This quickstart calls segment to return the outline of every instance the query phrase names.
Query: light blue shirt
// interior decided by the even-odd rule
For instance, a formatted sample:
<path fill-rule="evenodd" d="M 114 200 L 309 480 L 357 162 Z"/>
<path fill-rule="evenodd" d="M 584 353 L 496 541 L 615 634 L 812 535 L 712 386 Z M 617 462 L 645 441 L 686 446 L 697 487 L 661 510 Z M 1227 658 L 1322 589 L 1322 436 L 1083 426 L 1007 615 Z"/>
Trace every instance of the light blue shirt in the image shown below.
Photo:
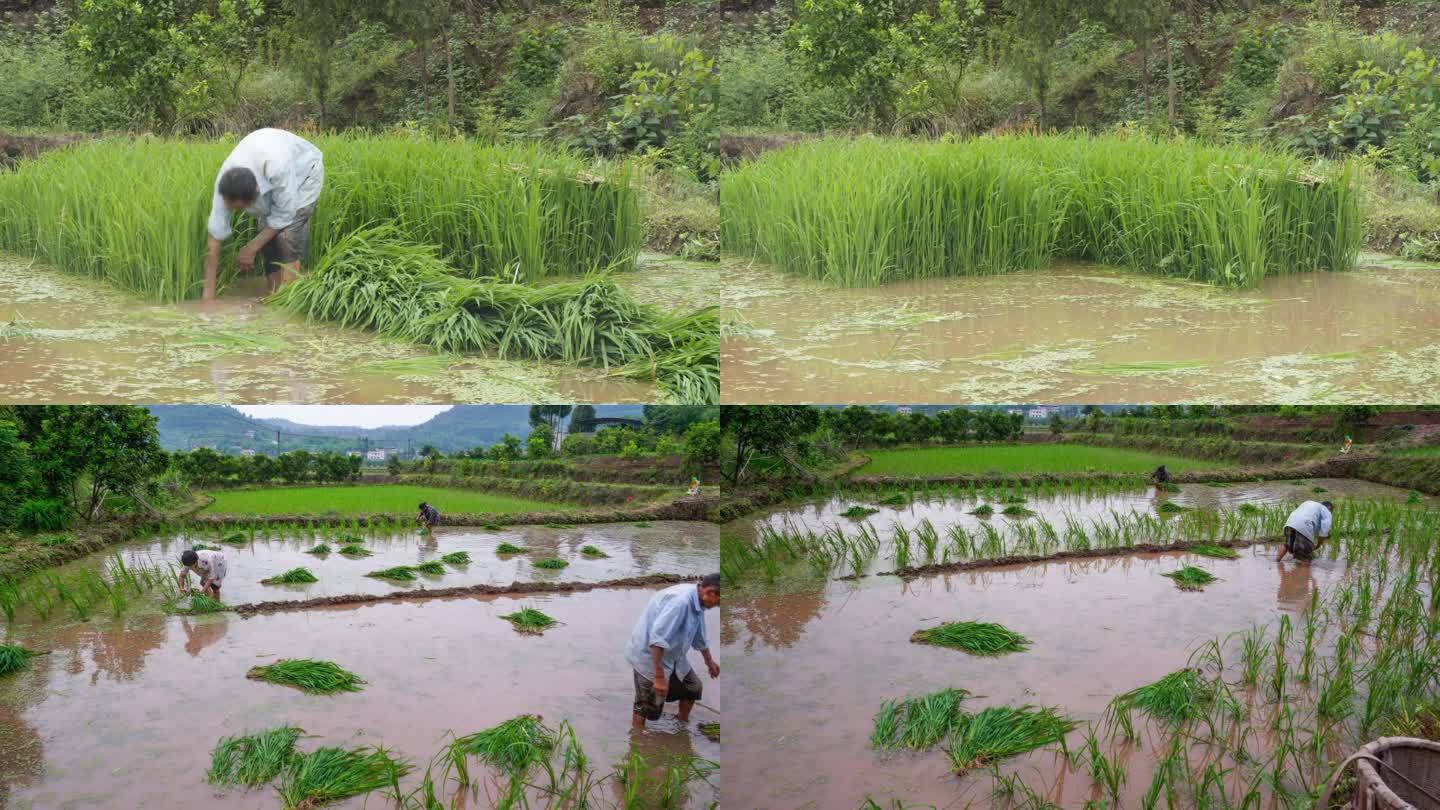
<path fill-rule="evenodd" d="M 650 647 L 658 646 L 664 649 L 662 664 L 667 677 L 672 673 L 682 679 L 693 669 L 686 658 L 689 649 L 700 651 L 708 649 L 704 619 L 704 610 L 699 599 L 698 587 L 693 582 L 666 588 L 651 598 L 644 613 L 635 626 L 627 647 L 626 656 L 635 671 L 648 678 L 654 677 L 654 669 Z"/>
<path fill-rule="evenodd" d="M 249 169 L 256 177 L 259 192 L 255 203 L 245 210 L 263 226 L 279 230 L 293 223 L 298 211 L 314 204 L 320 196 L 324 179 L 323 156 L 320 150 L 306 140 L 284 130 L 269 128 L 253 131 L 240 141 L 222 165 L 216 178 L 208 230 L 210 236 L 223 242 L 232 234 L 231 214 L 219 192 L 219 181 L 226 171 L 237 167 Z"/>
<path fill-rule="evenodd" d="M 1286 528 L 1292 528 L 1312 541 L 1330 535 L 1332 526 L 1332 514 L 1321 503 L 1313 501 L 1305 501 L 1291 513 L 1286 523 Z"/>

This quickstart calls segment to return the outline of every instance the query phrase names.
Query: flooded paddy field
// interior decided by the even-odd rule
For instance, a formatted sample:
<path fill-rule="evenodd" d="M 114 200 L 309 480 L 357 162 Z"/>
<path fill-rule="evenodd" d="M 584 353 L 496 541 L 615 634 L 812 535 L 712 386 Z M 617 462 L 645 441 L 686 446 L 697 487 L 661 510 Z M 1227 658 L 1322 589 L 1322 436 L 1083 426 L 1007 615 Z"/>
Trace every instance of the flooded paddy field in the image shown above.
<path fill-rule="evenodd" d="M 242 278 L 215 303 L 153 304 L 99 281 L 74 276 L 22 257 L 0 253 L 0 349 L 6 360 L 0 367 L 0 386 L 9 402 L 202 402 L 257 403 L 281 401 L 305 403 L 338 402 L 396 403 L 470 401 L 499 402 L 572 401 L 605 402 L 655 401 L 661 397 L 653 385 L 608 375 L 603 369 L 436 353 L 362 331 L 310 322 L 261 303 L 263 288 L 258 278 Z M 715 277 L 714 265 L 698 265 L 647 253 L 636 270 L 613 276 L 623 288 L 634 284 L 635 299 L 668 309 L 707 306 L 715 299 L 703 277 Z"/>
<path fill-rule="evenodd" d="M 769 584 L 753 576 L 727 598 L 720 648 L 746 699 L 731 710 L 727 735 L 727 801 L 743 807 L 1052 807 L 1075 808 L 1227 807 L 1308 808 L 1337 763 L 1366 740 L 1385 734 L 1416 734 L 1416 718 L 1433 717 L 1440 690 L 1433 678 L 1440 651 L 1433 537 L 1440 514 L 1427 505 L 1345 501 L 1337 512 L 1335 537 L 1310 564 L 1276 560 L 1277 543 L 1244 547 L 1229 560 L 1176 550 L 981 568 L 913 577 L 873 576 L 851 581 Z M 957 752 L 985 710 L 1003 707 L 1053 708 L 1064 724 L 1058 738 L 975 760 Z M 946 690 L 963 690 L 957 716 L 942 715 L 950 730 L 911 750 L 890 750 L 881 734 L 882 704 Z M 961 621 L 995 622 L 1024 637 L 1022 649 L 992 657 L 911 641 L 915 631 Z M 1193 679 L 1168 717 L 1136 691 L 1182 675 Z M 1183 566 L 1199 567 L 1217 578 L 1197 591 L 1183 590 L 1167 576 Z"/>
<path fill-rule="evenodd" d="M 1267 278 L 1254 289 L 1231 289 L 1074 263 L 1058 263 L 1046 270 L 1002 275 L 899 282 L 877 287 L 838 288 L 734 256 L 723 261 L 722 305 L 731 324 L 722 347 L 725 401 L 752 403 L 814 402 L 849 403 L 952 401 L 985 402 L 1169 402 L 1258 401 L 1279 403 L 1433 401 L 1440 397 L 1440 266 L 1396 261 L 1376 254 L 1362 254 L 1359 268 L 1348 272 L 1303 273 Z"/>
<path fill-rule="evenodd" d="M 222 736 L 291 724 L 306 730 L 297 747 L 380 745 L 419 766 L 400 782 L 404 792 L 417 786 L 429 758 L 456 736 L 490 727 L 523 713 L 539 713 L 551 727 L 569 722 L 599 778 L 636 752 L 656 770 L 680 757 L 720 762 L 719 745 L 705 738 L 694 724 L 720 719 L 698 706 L 689 727 L 681 727 L 671 716 L 638 734 L 629 730 L 633 689 L 623 646 L 653 589 L 608 589 L 587 593 L 431 600 L 294 611 L 243 619 L 235 615 L 167 616 L 138 612 L 118 618 L 103 615 L 86 622 L 19 623 L 8 627 L 4 640 L 49 653 L 32 659 L 29 668 L 0 679 L 0 805 L 13 808 L 90 807 L 166 807 L 279 808 L 274 788 L 225 790 L 204 783 L 211 750 Z M 298 656 L 334 661 L 366 680 L 360 692 L 321 696 L 245 678 L 251 667 Z M 527 606 L 540 608 L 562 623 L 539 636 L 520 634 L 499 617 Z M 687 807 L 709 807 L 718 800 L 719 771 L 689 784 Z M 488 774 L 462 806 L 489 807 L 496 803 L 498 786 Z M 621 806 L 619 782 L 613 777 L 593 788 L 598 807 Z M 720 681 L 706 680 L 704 704 L 721 710 Z M 388 805 L 375 794 L 335 803 L 340 808 Z M 718 637 L 719 611 L 709 611 L 710 632 Z"/>

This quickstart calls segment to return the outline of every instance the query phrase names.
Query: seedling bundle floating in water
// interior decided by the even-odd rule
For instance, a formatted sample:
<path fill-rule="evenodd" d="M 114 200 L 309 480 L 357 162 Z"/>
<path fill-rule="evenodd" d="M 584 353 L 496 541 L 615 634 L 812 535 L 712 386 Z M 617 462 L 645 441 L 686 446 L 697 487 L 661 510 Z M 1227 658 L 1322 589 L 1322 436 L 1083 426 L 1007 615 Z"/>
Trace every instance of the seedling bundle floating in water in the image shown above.
<path fill-rule="evenodd" d="M 444 564 L 438 560 L 431 560 L 416 565 L 413 569 L 419 572 L 432 575 L 443 575 L 445 572 Z"/>
<path fill-rule="evenodd" d="M 862 519 L 871 515 L 878 513 L 879 510 L 859 505 L 853 505 L 840 514 L 844 517 L 855 519 Z"/>
<path fill-rule="evenodd" d="M 1207 585 L 1217 581 L 1217 577 L 1205 570 L 1197 567 L 1187 565 L 1175 571 L 1162 573 L 1162 576 L 1171 578 L 1180 589 L 1190 591 L 1200 591 Z"/>
<path fill-rule="evenodd" d="M 28 668 L 30 664 L 30 659 L 40 654 L 16 645 L 0 644 L 0 676 L 5 675 Z"/>
<path fill-rule="evenodd" d="M 488 729 L 459 738 L 452 744 L 453 750 L 479 759 L 487 765 L 508 774 L 523 775 L 534 765 L 547 759 L 556 746 L 557 736 L 553 730 L 544 725 L 539 715 L 520 715 Z"/>
<path fill-rule="evenodd" d="M 225 611 L 227 609 L 223 603 L 205 594 L 193 593 L 192 594 L 175 596 L 161 605 L 165 612 L 189 614 L 205 614 Z"/>
<path fill-rule="evenodd" d="M 411 581 L 417 578 L 415 568 L 407 566 L 398 566 L 370 572 L 364 575 L 368 577 L 402 581 Z"/>
<path fill-rule="evenodd" d="M 558 624 L 559 622 L 536 608 L 525 607 L 520 610 L 510 614 L 501 615 L 500 618 L 509 621 L 516 630 L 523 633 L 539 635 L 549 628 Z"/>
<path fill-rule="evenodd" d="M 1204 556 L 1220 559 L 1233 559 L 1238 558 L 1238 554 L 1235 549 L 1229 547 L 1207 544 L 1197 544 L 1185 548 L 1185 551 Z"/>
<path fill-rule="evenodd" d="M 247 678 L 283 685 L 294 686 L 309 694 L 329 694 L 360 691 L 364 682 L 359 676 L 340 667 L 332 662 L 312 659 L 284 659 L 275 663 L 251 668 L 247 674 Z"/>
<path fill-rule="evenodd" d="M 327 554 L 331 552 L 331 547 L 324 543 L 319 543 L 311 548 L 306 550 L 306 553 L 318 555 Z"/>
<path fill-rule="evenodd" d="M 556 570 L 564 568 L 568 566 L 568 562 L 557 558 L 546 558 L 534 562 L 533 564 L 536 568 Z"/>
<path fill-rule="evenodd" d="M 269 585 L 286 584 L 301 584 L 317 582 L 318 578 L 305 567 L 297 567 L 278 575 L 267 578 L 261 580 L 261 584 Z"/>
<path fill-rule="evenodd" d="M 929 748 L 949 736 L 965 719 L 960 705 L 969 697 L 968 691 L 950 688 L 918 697 L 884 702 L 875 719 L 875 727 L 871 740 L 873 747 L 882 750 L 908 749 L 919 750 Z"/>
<path fill-rule="evenodd" d="M 412 769 L 405 759 L 391 757 L 384 749 L 365 747 L 354 749 L 322 747 L 295 760 L 282 774 L 278 790 L 284 810 L 309 810 L 327 803 L 397 785 L 400 778 Z"/>
<path fill-rule="evenodd" d="M 1162 721 L 1173 723 L 1180 723 L 1200 716 L 1206 712 L 1219 693 L 1216 682 L 1205 677 L 1199 670 L 1187 668 L 1169 674 L 1154 682 L 1117 697 L 1115 711 L 1127 711 L 1131 708 L 1137 708 Z"/>
<path fill-rule="evenodd" d="M 1042 268 L 1058 257 L 1084 259 L 1140 271 L 1229 286 L 1254 287 L 1266 276 L 1300 271 L 1347 270 L 1356 263 L 1363 224 L 1349 168 L 1329 177 L 1312 177 L 1305 161 L 1256 147 L 1221 147 L 1141 137 L 1075 135 L 982 137 L 955 143 L 886 140 L 822 140 L 773 152 L 728 174 L 721 186 L 722 242 L 731 251 L 762 258 L 785 270 L 848 286 L 868 286 L 908 279 L 992 274 Z"/>
<path fill-rule="evenodd" d="M 970 621 L 943 624 L 936 627 L 916 631 L 911 638 L 911 642 L 957 649 L 983 656 L 997 656 L 1013 652 L 1021 652 L 1028 648 L 1030 641 L 1023 636 L 995 623 Z"/>
<path fill-rule="evenodd" d="M 990 707 L 976 714 L 966 716 L 955 731 L 947 751 L 953 770 L 960 772 L 1059 742 L 1076 726 L 1076 722 L 1062 715 L 1054 708 L 1037 708 L 1028 705 L 1019 707 Z"/>
<path fill-rule="evenodd" d="M 471 560 L 469 553 L 465 551 L 458 551 L 443 555 L 440 559 L 444 563 L 449 565 L 458 566 L 470 564 Z"/>
<path fill-rule="evenodd" d="M 517 546 L 507 542 L 503 542 L 496 547 L 496 554 L 514 554 L 529 553 L 529 548 Z"/>
<path fill-rule="evenodd" d="M 295 746 L 303 730 L 297 727 L 286 726 L 245 735 L 223 737 L 213 751 L 211 767 L 206 775 L 206 782 L 211 784 L 256 787 L 269 783 L 297 757 Z"/>
<path fill-rule="evenodd" d="M 338 552 L 342 555 L 353 557 L 361 557 L 372 556 L 372 552 L 362 546 L 353 544 L 341 547 Z"/>
<path fill-rule="evenodd" d="M 592 545 L 584 545 L 580 550 L 583 555 L 593 558 L 605 558 L 611 556 Z"/>

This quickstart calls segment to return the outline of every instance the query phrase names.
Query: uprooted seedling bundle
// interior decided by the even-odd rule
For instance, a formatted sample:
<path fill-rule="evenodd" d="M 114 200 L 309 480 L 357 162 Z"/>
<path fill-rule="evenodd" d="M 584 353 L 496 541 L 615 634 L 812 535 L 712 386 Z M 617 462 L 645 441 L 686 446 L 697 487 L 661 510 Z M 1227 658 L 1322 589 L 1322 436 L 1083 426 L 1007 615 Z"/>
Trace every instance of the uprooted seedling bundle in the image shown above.
<path fill-rule="evenodd" d="M 1190 591 L 1201 591 L 1205 586 L 1219 580 L 1214 575 L 1203 569 L 1188 565 L 1174 571 L 1161 574 L 1166 577 L 1171 578 L 1180 589 Z"/>
<path fill-rule="evenodd" d="M 1038 708 L 1031 705 L 991 707 L 972 714 L 962 710 L 962 704 L 970 695 L 962 689 L 946 689 L 914 698 L 884 702 L 876 718 L 871 743 L 879 750 L 924 750 L 948 740 L 947 752 L 954 770 L 964 771 L 1061 741 L 1076 724 L 1053 708 Z"/>
<path fill-rule="evenodd" d="M 394 757 L 381 747 L 340 748 L 323 746 L 308 754 L 296 751 L 296 744 L 304 731 L 298 727 L 284 726 L 255 733 L 222 738 L 212 752 L 212 763 L 205 780 L 212 784 L 255 788 L 279 779 L 277 789 L 283 810 L 309 810 L 331 802 L 389 787 L 397 788 L 401 778 L 412 769 L 406 759 Z"/>
<path fill-rule="evenodd" d="M 449 352 L 492 354 L 504 359 L 549 360 L 614 369 L 625 376 L 652 379 L 681 401 L 695 403 L 719 402 L 719 321 L 710 308 L 684 316 L 670 316 L 651 306 L 639 304 L 602 273 L 580 280 L 533 286 L 497 279 L 468 279 L 458 276 L 433 246 L 410 243 L 394 227 L 383 225 L 357 231 L 341 239 L 302 280 L 286 286 L 272 301 L 310 317 L 363 328 Z"/>
<path fill-rule="evenodd" d="M 1031 643 L 1027 638 L 996 623 L 973 621 L 963 621 L 943 624 L 933 628 L 922 629 L 912 634 L 911 641 L 915 643 L 947 647 L 983 656 L 997 656 L 1007 653 L 1024 651 Z"/>
<path fill-rule="evenodd" d="M 317 582 L 318 578 L 305 567 L 296 567 L 280 574 L 260 580 L 263 585 L 289 584 L 305 584 Z"/>
<path fill-rule="evenodd" d="M 539 635 L 552 626 L 559 624 L 557 620 L 537 609 L 532 607 L 525 607 L 513 613 L 501 615 L 500 618 L 509 621 L 516 630 L 523 633 Z"/>
<path fill-rule="evenodd" d="M 283 659 L 273 664 L 254 667 L 247 672 L 247 678 L 296 687 L 309 694 L 329 694 L 360 691 L 365 681 L 355 674 L 340 667 L 333 662 L 311 659 Z"/>
<path fill-rule="evenodd" d="M 1131 708 L 1137 708 L 1160 720 L 1173 723 L 1179 723 L 1201 716 L 1221 694 L 1220 685 L 1216 680 L 1205 677 L 1198 669 L 1186 668 L 1169 674 L 1156 681 L 1116 697 L 1112 711 L 1127 711 Z"/>
<path fill-rule="evenodd" d="M 30 663 L 30 659 L 43 653 L 32 651 L 16 645 L 0 644 L 0 676 L 28 668 Z"/>

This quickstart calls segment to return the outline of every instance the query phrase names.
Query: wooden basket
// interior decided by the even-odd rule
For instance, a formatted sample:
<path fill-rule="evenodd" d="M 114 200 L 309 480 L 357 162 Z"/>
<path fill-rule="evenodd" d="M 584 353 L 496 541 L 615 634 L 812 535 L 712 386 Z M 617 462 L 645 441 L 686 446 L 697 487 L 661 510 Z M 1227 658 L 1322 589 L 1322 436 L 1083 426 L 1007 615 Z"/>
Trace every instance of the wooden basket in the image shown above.
<path fill-rule="evenodd" d="M 1355 766 L 1357 785 L 1349 806 L 1355 810 L 1440 810 L 1440 743 L 1423 739 L 1403 737 L 1386 737 L 1370 742 L 1341 764 L 1320 797 L 1315 810 L 1327 810 L 1332 788 L 1352 762 Z"/>

